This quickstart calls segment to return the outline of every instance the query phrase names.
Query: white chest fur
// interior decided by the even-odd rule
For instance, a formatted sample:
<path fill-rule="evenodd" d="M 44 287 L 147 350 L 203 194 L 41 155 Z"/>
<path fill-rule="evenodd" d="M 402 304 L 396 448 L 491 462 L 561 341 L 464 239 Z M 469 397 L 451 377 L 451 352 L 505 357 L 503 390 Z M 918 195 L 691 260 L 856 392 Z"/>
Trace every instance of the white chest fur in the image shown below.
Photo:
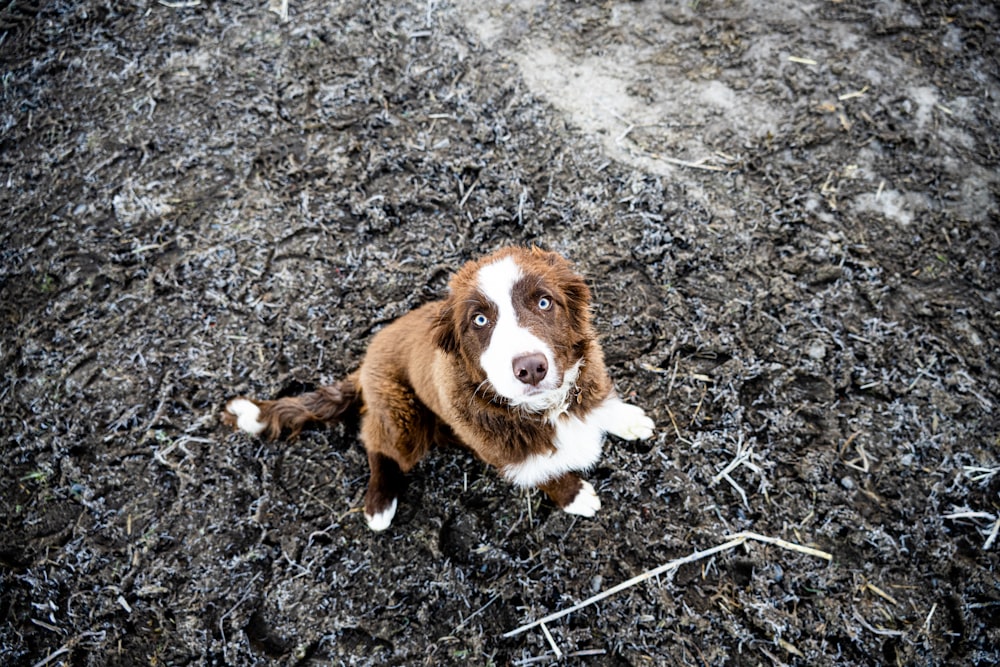
<path fill-rule="evenodd" d="M 653 423 L 640 408 L 625 403 L 615 396 L 610 396 L 597 407 L 582 418 L 567 414 L 560 415 L 555 421 L 555 452 L 532 455 L 518 463 L 505 466 L 502 472 L 509 481 L 521 487 L 533 487 L 572 471 L 585 470 L 593 466 L 599 459 L 605 433 L 611 433 L 625 439 L 648 438 L 653 432 Z"/>
<path fill-rule="evenodd" d="M 569 415 L 564 414 L 556 421 L 555 451 L 545 454 L 531 455 L 519 463 L 508 465 L 502 470 L 509 481 L 521 487 L 533 487 L 572 471 L 588 469 L 594 465 L 600 457 L 604 434 L 604 430 L 594 424 Z"/>

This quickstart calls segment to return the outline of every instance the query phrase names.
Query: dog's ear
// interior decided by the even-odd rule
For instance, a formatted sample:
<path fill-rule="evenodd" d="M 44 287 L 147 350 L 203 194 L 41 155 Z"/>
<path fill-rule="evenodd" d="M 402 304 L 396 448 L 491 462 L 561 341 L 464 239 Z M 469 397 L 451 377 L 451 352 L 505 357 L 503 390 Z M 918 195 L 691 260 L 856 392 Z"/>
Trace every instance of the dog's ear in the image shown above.
<path fill-rule="evenodd" d="M 446 303 L 434 317 L 431 330 L 434 344 L 450 354 L 458 351 L 458 335 L 456 331 L 450 303 Z"/>
<path fill-rule="evenodd" d="M 552 251 L 545 250 L 537 246 L 532 246 L 530 250 L 532 255 L 537 258 L 540 258 L 550 266 L 555 267 L 568 267 L 569 265 L 568 261 L 561 255 Z"/>

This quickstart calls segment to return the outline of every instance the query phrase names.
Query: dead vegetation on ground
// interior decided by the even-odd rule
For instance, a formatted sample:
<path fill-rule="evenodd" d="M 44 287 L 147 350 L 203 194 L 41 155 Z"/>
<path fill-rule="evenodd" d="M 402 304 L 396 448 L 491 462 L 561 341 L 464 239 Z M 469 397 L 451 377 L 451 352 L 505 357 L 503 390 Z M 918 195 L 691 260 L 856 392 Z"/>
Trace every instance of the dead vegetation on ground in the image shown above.
<path fill-rule="evenodd" d="M 287 22 L 262 3 L 13 1 L 0 10 L 0 207 L 0 368 L 1 500 L 0 656 L 4 665 L 373 664 L 814 665 L 996 664 L 1000 658 L 998 563 L 1000 475 L 997 145 L 1000 17 L 980 3 L 686 3 L 290 2 Z M 650 443 L 611 442 L 591 478 L 605 502 L 594 521 L 565 516 L 536 494 L 519 494 L 461 450 L 443 449 L 415 470 L 390 534 L 371 534 L 359 515 L 367 464 L 350 426 L 274 445 L 231 434 L 216 421 L 221 401 L 234 394 L 279 395 L 335 379 L 355 367 L 373 330 L 440 292 L 460 262 L 505 243 L 534 243 L 566 253 L 593 282 L 597 322 L 619 390 L 654 416 L 660 431 Z"/>

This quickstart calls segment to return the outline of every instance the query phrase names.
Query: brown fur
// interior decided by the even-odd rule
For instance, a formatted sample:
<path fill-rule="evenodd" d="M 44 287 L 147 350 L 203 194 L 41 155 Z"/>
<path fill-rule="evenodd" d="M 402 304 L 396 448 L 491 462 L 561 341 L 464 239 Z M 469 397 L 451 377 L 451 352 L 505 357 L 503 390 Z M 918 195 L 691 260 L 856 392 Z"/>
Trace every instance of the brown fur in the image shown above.
<path fill-rule="evenodd" d="M 557 303 L 550 313 L 526 313 L 523 324 L 543 333 L 563 370 L 584 359 L 576 385 L 569 397 L 568 413 L 583 416 L 611 394 L 612 386 L 590 320 L 590 293 L 585 283 L 559 254 L 533 249 L 509 248 L 462 267 L 450 282 L 450 294 L 445 300 L 429 303 L 396 320 L 373 337 L 360 369 L 342 382 L 301 396 L 269 401 L 252 401 L 261 409 L 259 420 L 267 425 L 262 435 L 274 439 L 284 431 L 294 437 L 307 423 L 328 423 L 338 420 L 350 408 L 361 405 L 361 439 L 367 450 L 372 473 L 364 507 L 369 517 L 384 511 L 401 492 L 402 478 L 429 451 L 443 425 L 480 458 L 498 469 L 553 450 L 554 426 L 544 415 L 511 408 L 504 399 L 489 395 L 480 387 L 486 378 L 478 359 L 489 339 L 470 324 L 472 312 L 492 307 L 476 290 L 477 273 L 484 265 L 512 255 L 531 280 L 518 283 L 513 298 L 535 299 L 537 293 L 548 295 Z M 561 508 L 573 501 L 583 482 L 573 473 L 566 473 L 539 486 Z M 223 419 L 235 426 L 235 420 L 227 412 Z"/>

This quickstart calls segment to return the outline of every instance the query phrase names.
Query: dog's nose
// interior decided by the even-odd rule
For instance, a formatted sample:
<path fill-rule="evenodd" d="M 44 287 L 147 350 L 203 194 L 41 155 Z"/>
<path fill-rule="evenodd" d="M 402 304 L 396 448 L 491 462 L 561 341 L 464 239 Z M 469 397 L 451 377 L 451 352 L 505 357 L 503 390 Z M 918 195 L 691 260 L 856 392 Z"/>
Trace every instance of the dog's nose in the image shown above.
<path fill-rule="evenodd" d="M 545 356 L 541 354 L 529 354 L 514 358 L 512 365 L 514 374 L 517 379 L 523 383 L 534 386 L 541 382 L 547 374 L 548 366 Z"/>

